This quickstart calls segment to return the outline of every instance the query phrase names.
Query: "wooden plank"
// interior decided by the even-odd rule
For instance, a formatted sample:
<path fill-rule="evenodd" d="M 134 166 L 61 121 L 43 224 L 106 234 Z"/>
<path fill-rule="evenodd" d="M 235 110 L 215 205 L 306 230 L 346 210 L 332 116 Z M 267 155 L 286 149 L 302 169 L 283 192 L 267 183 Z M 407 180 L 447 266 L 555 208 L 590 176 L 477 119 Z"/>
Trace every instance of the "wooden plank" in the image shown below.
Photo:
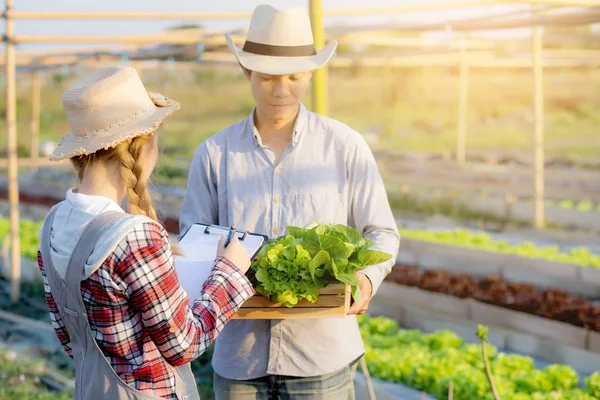
<path fill-rule="evenodd" d="M 94 36 L 78 35 L 27 35 L 23 34 L 14 36 L 15 43 L 106 43 L 125 43 L 148 44 L 194 44 L 202 42 L 202 37 L 187 36 L 180 36 L 160 35 L 162 36 L 155 35 L 119 36 L 102 36 L 98 35 Z"/>
<path fill-rule="evenodd" d="M 581 279 L 579 280 L 566 279 L 562 277 L 554 275 L 540 273 L 538 270 L 525 268 L 518 266 L 504 266 L 502 277 L 507 281 L 523 283 L 529 283 L 542 288 L 557 288 L 565 290 L 569 293 L 587 297 L 600 297 L 600 281 L 596 282 L 592 280 Z M 595 270 L 592 268 L 580 268 L 579 271 L 583 273 L 588 270 Z M 559 266 L 554 268 L 563 268 Z"/>
<path fill-rule="evenodd" d="M 341 306 L 339 307 L 324 307 L 296 308 L 276 309 L 254 308 L 242 308 L 234 315 L 233 319 L 287 319 L 310 318 L 342 318 L 346 316 L 346 306 Z"/>
<path fill-rule="evenodd" d="M 8 189 L 10 224 L 11 266 L 10 270 L 11 288 L 11 293 L 10 298 L 12 302 L 17 302 L 20 297 L 21 262 L 20 247 L 19 224 L 19 199 L 17 153 L 17 127 L 16 120 L 17 116 L 16 101 L 16 51 L 15 44 L 13 40 L 14 28 L 14 20 L 7 16 L 5 24 L 6 34 L 7 41 L 5 45 L 6 61 L 6 121 L 8 168 Z M 13 0 L 6 0 L 6 12 L 10 12 L 13 7 Z"/>
<path fill-rule="evenodd" d="M 337 294 L 344 293 L 347 289 L 347 285 L 339 283 L 332 283 L 334 284 L 330 284 L 324 288 L 323 288 L 318 292 L 321 294 Z"/>
<path fill-rule="evenodd" d="M 273 302 L 264 296 L 256 295 L 246 301 L 234 316 L 235 319 L 277 319 L 300 318 L 319 318 L 342 317 L 346 315 L 349 309 L 351 300 L 351 294 L 349 285 L 338 283 L 333 283 L 320 290 L 320 294 L 316 303 L 311 303 L 305 300 L 301 301 L 295 306 L 291 308 L 286 307 L 285 304 Z"/>
<path fill-rule="evenodd" d="M 585 267 L 535 258 L 523 257 L 517 255 L 493 252 L 469 248 L 436 243 L 407 238 L 403 238 L 402 246 L 404 250 L 416 254 L 419 266 L 426 269 L 437 268 L 449 269 L 454 272 L 469 273 L 476 275 L 497 274 L 503 275 L 508 279 L 522 279 L 525 274 L 530 278 L 528 282 L 542 286 L 560 288 L 564 282 L 569 281 L 577 285 L 581 285 L 581 291 L 587 293 L 597 281 L 593 280 L 587 281 L 581 277 L 583 273 L 590 275 L 595 274 L 590 267 Z M 553 286 L 549 286 L 549 277 L 556 278 L 551 280 Z M 575 286 L 570 284 L 569 289 Z M 599 275 L 596 279 L 600 279 Z"/>
<path fill-rule="evenodd" d="M 200 20 L 217 20 L 250 19 L 251 13 L 246 12 L 193 12 L 88 12 L 84 11 L 66 12 L 26 11 L 11 11 L 6 14 L 16 19 L 147 19 L 162 20 L 166 19 L 181 20 L 185 19 Z M 494 4 L 493 0 L 464 0 L 450 3 L 446 2 L 439 2 L 424 4 L 411 4 L 399 6 L 350 9 L 342 9 L 324 10 L 323 14 L 327 16 L 372 15 L 387 15 L 393 13 L 402 13 L 433 10 L 477 7 Z"/>
<path fill-rule="evenodd" d="M 600 354 L 600 332 L 591 331 L 589 334 L 588 345 L 588 350 Z"/>
<path fill-rule="evenodd" d="M 468 61 L 465 55 L 466 51 L 466 45 L 464 39 L 461 42 L 461 47 L 460 52 L 461 56 L 460 61 L 458 105 L 458 130 L 456 157 L 457 161 L 460 165 L 464 165 L 466 161 L 466 142 L 467 132 L 468 110 L 468 96 L 469 74 L 469 68 Z"/>
<path fill-rule="evenodd" d="M 544 122 L 543 89 L 542 43 L 542 28 L 538 26 L 534 28 L 532 39 L 533 55 L 532 59 L 533 67 L 533 88 L 534 92 L 533 99 L 534 123 L 534 196 L 535 207 L 534 224 L 536 228 L 541 229 L 545 226 L 544 209 Z"/>
<path fill-rule="evenodd" d="M 41 93 L 39 71 L 37 70 L 32 72 L 31 96 L 32 94 L 31 119 L 30 123 L 31 139 L 31 167 L 33 171 L 36 171 L 38 167 L 39 149 L 39 137 L 40 115 L 40 91 Z"/>
<path fill-rule="evenodd" d="M 36 167 L 42 167 L 51 166 L 55 167 L 64 166 L 70 166 L 70 163 L 66 162 L 62 160 L 57 162 L 55 161 L 51 161 L 46 158 L 38 158 L 35 162 Z M 34 159 L 30 157 L 26 157 L 22 158 L 18 158 L 17 163 L 18 167 L 31 167 L 34 163 Z M 0 161 L 0 168 L 7 168 L 9 160 L 2 158 Z"/>
<path fill-rule="evenodd" d="M 512 331 L 508 331 L 506 337 L 507 347 L 512 350 L 522 353 L 529 354 L 554 363 L 564 364 L 569 365 L 575 369 L 587 375 L 597 371 L 600 364 L 600 354 L 592 351 L 577 348 L 543 339 L 530 334 Z"/>
<path fill-rule="evenodd" d="M 16 19 L 78 19 L 76 20 L 86 19 L 152 19 L 156 20 L 161 19 L 171 19 L 180 20 L 189 19 L 198 20 L 217 19 L 221 20 L 242 19 L 247 19 L 251 17 L 251 13 L 247 12 L 220 12 L 208 13 L 204 12 L 200 13 L 188 12 L 84 12 L 58 12 L 36 11 L 12 11 L 6 14 Z"/>
<path fill-rule="evenodd" d="M 581 279 L 585 282 L 589 284 L 591 284 L 595 286 L 600 287 L 600 269 L 596 268 L 588 267 L 590 268 L 582 268 L 581 271 Z M 598 294 L 598 297 L 600 297 L 600 294 Z"/>
<path fill-rule="evenodd" d="M 586 349 L 588 330 L 565 323 L 544 318 L 533 315 L 483 303 L 473 299 L 471 306 L 471 318 L 480 323 L 501 326 L 530 334 L 545 340 L 549 340 L 579 349 Z"/>
<path fill-rule="evenodd" d="M 327 88 L 327 66 L 313 70 L 311 83 L 312 101 L 312 110 L 318 114 L 326 116 L 328 111 Z M 325 44 L 323 21 L 323 13 L 322 0 L 309 0 L 309 13 L 314 41 L 314 45 L 317 50 L 321 50 Z"/>
<path fill-rule="evenodd" d="M 345 294 L 335 294 L 333 295 L 320 295 L 318 299 L 317 303 L 312 303 L 307 300 L 303 300 L 297 303 L 293 308 L 311 308 L 334 307 L 338 307 L 344 305 L 345 301 Z M 246 301 L 241 307 L 244 308 L 287 308 L 282 302 L 274 302 L 264 296 L 256 295 Z"/>
<path fill-rule="evenodd" d="M 404 305 L 402 310 L 400 323 L 404 326 L 409 328 L 421 330 L 428 333 L 446 329 L 450 330 L 454 332 L 464 339 L 471 342 L 478 342 L 477 333 L 478 322 L 459 318 L 453 316 L 451 317 L 444 314 L 408 305 Z M 491 325 L 488 334 L 488 339 L 490 343 L 501 348 L 505 348 L 505 335 L 503 329 L 499 329 Z"/>
<path fill-rule="evenodd" d="M 463 318 L 469 318 L 470 314 L 470 299 L 464 299 L 449 295 L 428 291 L 418 287 L 414 287 L 383 281 L 376 296 L 380 296 L 388 302 L 403 305 L 411 305 L 432 310 L 438 312 Z"/>

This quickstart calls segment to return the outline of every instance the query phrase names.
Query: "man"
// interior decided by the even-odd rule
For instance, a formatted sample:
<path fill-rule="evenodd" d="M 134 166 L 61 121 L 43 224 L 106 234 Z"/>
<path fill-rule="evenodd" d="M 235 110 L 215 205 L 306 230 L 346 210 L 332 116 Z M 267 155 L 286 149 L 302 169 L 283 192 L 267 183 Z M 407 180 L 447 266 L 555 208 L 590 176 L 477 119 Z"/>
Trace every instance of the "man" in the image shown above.
<path fill-rule="evenodd" d="M 374 158 L 362 136 L 342 123 L 307 111 L 301 102 L 309 86 L 312 71 L 326 64 L 336 48 L 335 40 L 317 53 L 314 49 L 310 23 L 305 9 L 280 10 L 263 4 L 254 10 L 244 48 L 239 50 L 227 34 L 229 47 L 237 58 L 249 82 L 256 105 L 249 117 L 229 127 L 202 143 L 195 154 L 190 170 L 188 186 L 180 218 L 182 230 L 197 222 L 229 225 L 275 237 L 286 233 L 286 226 L 305 226 L 317 220 L 326 223 L 339 223 L 352 226 L 374 241 L 377 249 L 393 254 L 392 260 L 357 273 L 360 280 L 361 301 L 352 305 L 349 317 L 337 319 L 244 320 L 233 321 L 227 325 L 216 342 L 213 364 L 215 371 L 215 394 L 217 399 L 311 399 L 344 400 L 354 398 L 351 366 L 365 353 L 355 315 L 366 311 L 371 298 L 392 266 L 398 251 L 399 235 Z"/>

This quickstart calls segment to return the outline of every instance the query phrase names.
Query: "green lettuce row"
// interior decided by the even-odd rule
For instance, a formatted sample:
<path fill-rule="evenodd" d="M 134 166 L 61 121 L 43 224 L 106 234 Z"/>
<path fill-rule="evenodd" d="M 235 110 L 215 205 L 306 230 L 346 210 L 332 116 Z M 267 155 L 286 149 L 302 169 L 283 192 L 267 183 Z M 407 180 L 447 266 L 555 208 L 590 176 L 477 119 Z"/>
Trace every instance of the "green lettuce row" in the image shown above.
<path fill-rule="evenodd" d="M 335 280 L 352 286 L 352 296 L 359 302 L 360 294 L 358 287 L 360 280 L 354 274 L 368 266 L 377 264 L 390 260 L 392 255 L 371 249 L 374 244 L 370 239 L 366 239 L 355 229 L 340 224 L 325 225 L 321 224 L 310 229 L 288 226 L 289 235 L 280 237 L 270 241 L 260 252 L 252 267 L 258 282 L 257 291 L 274 301 L 283 303 L 288 307 L 293 307 L 301 300 L 305 299 L 313 303 L 317 301 L 320 290 Z"/>
<path fill-rule="evenodd" d="M 526 242 L 516 245 L 512 245 L 504 241 L 493 240 L 490 236 L 484 233 L 474 233 L 464 229 L 457 229 L 449 231 L 432 231 L 424 229 L 409 229 L 400 227 L 399 230 L 402 237 L 443 244 L 501 253 L 518 255 L 524 257 L 535 258 L 578 265 L 586 267 L 600 268 L 600 255 L 590 252 L 590 250 L 584 247 L 579 247 L 572 249 L 569 253 L 562 252 L 558 246 L 537 247 L 534 243 Z"/>
<path fill-rule="evenodd" d="M 380 379 L 400 383 L 430 393 L 438 399 L 446 399 L 450 380 L 454 387 L 454 399 L 469 399 L 494 400 L 486 377 L 480 344 L 469 344 L 451 331 L 443 330 L 428 334 L 415 330 L 399 330 L 398 325 L 393 319 L 381 317 L 358 316 L 359 324 L 366 350 L 365 358 L 371 375 Z M 504 400 L 587 400 L 600 399 L 600 373 L 596 372 L 585 379 L 583 389 L 579 388 L 579 378 L 572 366 L 553 364 L 541 369 L 535 368 L 534 361 L 531 357 L 499 352 L 495 346 L 486 344 L 492 372 L 500 397 Z"/>
<path fill-rule="evenodd" d="M 21 255 L 31 259 L 37 259 L 37 253 L 39 244 L 38 234 L 43 222 L 36 222 L 26 219 L 21 219 L 19 224 Z M 2 246 L 10 231 L 10 224 L 9 219 L 2 216 L 0 216 L 0 246 Z"/>

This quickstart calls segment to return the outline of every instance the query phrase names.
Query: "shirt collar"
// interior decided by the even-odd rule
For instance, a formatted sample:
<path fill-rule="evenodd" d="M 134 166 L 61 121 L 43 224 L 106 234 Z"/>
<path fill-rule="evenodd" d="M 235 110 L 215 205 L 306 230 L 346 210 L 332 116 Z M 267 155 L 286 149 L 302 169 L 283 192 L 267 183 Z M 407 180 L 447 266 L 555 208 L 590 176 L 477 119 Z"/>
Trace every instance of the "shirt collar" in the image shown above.
<path fill-rule="evenodd" d="M 297 144 L 305 129 L 308 116 L 308 112 L 305 107 L 301 102 L 299 108 L 299 112 L 294 125 L 293 132 L 292 145 L 295 147 Z M 254 123 L 254 118 L 256 110 L 256 105 L 253 109 L 247 120 L 247 128 L 249 129 L 256 141 L 256 144 L 263 147 L 262 139 Z"/>

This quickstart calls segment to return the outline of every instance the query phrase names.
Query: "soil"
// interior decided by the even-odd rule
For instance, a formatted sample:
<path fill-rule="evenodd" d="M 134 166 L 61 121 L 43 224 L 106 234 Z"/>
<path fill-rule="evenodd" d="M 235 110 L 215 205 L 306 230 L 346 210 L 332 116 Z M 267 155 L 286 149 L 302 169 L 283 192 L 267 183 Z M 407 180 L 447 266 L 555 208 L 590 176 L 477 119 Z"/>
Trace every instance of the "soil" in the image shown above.
<path fill-rule="evenodd" d="M 539 289 L 530 284 L 507 282 L 496 276 L 478 278 L 468 274 L 458 274 L 443 270 L 430 269 L 425 272 L 413 267 L 397 265 L 385 279 L 402 285 L 411 286 L 434 292 L 455 296 L 461 298 L 470 298 L 490 304 L 566 323 L 600 332 L 600 306 L 589 299 L 572 295 L 563 290 L 549 289 L 545 290 Z"/>

